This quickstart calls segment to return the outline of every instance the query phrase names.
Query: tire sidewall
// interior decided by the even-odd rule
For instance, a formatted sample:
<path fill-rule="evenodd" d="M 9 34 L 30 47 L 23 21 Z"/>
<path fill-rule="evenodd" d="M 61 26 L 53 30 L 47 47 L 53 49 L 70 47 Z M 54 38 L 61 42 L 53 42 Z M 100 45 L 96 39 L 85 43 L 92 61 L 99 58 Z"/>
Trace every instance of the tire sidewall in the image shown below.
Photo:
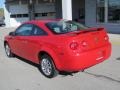
<path fill-rule="evenodd" d="M 41 56 L 40 69 L 43 75 L 48 78 L 52 78 L 56 76 L 57 76 L 57 71 L 53 62 L 53 60 L 49 55 L 45 54 L 46 55 Z M 41 63 L 43 59 L 46 59 L 50 62 L 52 70 L 50 75 L 46 75 L 42 70 L 42 66 Z"/>
<path fill-rule="evenodd" d="M 5 49 L 5 52 L 8 57 L 13 57 L 13 55 L 11 51 L 11 49 L 8 43 L 5 43 L 5 47 L 4 45 Z M 6 46 L 8 46 L 10 50 L 9 55 L 7 54 L 6 50 Z"/>

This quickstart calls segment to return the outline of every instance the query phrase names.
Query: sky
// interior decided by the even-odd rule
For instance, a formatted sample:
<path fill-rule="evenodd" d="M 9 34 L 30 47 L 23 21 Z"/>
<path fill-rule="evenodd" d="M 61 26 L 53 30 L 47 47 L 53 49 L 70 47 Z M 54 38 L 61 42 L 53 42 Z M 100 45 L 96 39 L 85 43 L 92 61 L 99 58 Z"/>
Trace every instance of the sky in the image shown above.
<path fill-rule="evenodd" d="M 0 8 L 2 8 L 4 4 L 4 1 L 6 0 L 0 0 Z"/>

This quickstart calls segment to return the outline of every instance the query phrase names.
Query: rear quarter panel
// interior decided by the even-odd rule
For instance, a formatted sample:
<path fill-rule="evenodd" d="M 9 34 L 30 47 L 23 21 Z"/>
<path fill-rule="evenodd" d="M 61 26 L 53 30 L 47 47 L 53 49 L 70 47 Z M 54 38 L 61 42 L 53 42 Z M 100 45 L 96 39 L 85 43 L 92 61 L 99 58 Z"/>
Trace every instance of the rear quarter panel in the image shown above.
<path fill-rule="evenodd" d="M 37 52 L 43 51 L 47 52 L 53 59 L 54 64 L 55 62 L 56 68 L 60 70 L 61 66 L 62 68 L 61 60 L 62 62 L 62 58 L 66 58 L 61 56 L 64 56 L 62 54 L 65 52 L 67 52 L 68 42 L 69 42 L 69 38 L 68 38 L 64 36 L 54 35 L 56 36 L 52 36 L 44 38 L 45 39 L 41 41 L 42 43 L 42 47 L 41 45 L 40 51 Z"/>

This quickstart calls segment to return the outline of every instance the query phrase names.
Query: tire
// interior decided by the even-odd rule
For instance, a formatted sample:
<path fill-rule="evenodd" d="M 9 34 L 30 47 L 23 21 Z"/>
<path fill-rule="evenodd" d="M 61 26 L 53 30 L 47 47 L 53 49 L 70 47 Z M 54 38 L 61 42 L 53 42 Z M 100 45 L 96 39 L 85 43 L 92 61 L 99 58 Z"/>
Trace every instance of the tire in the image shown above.
<path fill-rule="evenodd" d="M 4 46 L 6 54 L 8 57 L 13 57 L 15 55 L 11 52 L 11 48 L 10 47 L 6 42 Z"/>
<path fill-rule="evenodd" d="M 52 78 L 56 76 L 57 76 L 58 72 L 56 69 L 52 59 L 49 55 L 45 54 L 42 56 L 41 55 L 41 59 L 39 67 L 40 70 L 43 75 L 48 78 Z"/>

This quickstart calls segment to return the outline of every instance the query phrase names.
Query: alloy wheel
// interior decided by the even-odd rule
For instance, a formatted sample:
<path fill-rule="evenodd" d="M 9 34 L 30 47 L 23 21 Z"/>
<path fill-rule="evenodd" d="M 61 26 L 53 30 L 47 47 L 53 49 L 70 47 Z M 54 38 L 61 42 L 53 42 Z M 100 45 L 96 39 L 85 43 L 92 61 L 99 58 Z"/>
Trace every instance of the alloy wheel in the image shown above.
<path fill-rule="evenodd" d="M 44 74 L 48 76 L 49 75 L 52 73 L 52 66 L 50 62 L 47 58 L 46 58 L 42 60 L 41 64 L 41 68 Z"/>

